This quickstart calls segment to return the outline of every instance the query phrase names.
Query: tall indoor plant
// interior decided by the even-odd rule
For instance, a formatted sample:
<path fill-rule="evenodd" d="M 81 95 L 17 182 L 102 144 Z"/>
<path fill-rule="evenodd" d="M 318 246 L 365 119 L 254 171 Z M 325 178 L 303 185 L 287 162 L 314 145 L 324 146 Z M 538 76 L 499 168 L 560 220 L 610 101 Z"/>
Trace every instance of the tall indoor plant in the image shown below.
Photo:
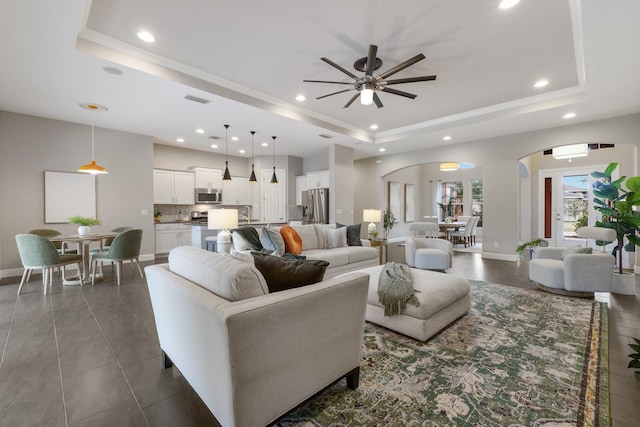
<path fill-rule="evenodd" d="M 640 231 L 640 212 L 633 210 L 634 206 L 640 206 L 640 176 L 628 177 L 622 176 L 614 181 L 611 176 L 619 163 L 610 163 L 603 172 L 592 171 L 591 176 L 597 179 L 592 186 L 594 197 L 594 209 L 602 213 L 602 221 L 596 221 L 595 226 L 609 228 L 615 230 L 617 239 L 617 262 L 619 274 L 623 274 L 622 267 L 622 252 L 625 236 L 632 245 L 640 245 L 640 239 L 636 236 Z"/>
<path fill-rule="evenodd" d="M 389 229 L 390 231 L 393 227 L 396 221 L 396 219 L 393 213 L 390 209 L 388 209 L 384 211 L 383 218 L 384 238 L 386 239 L 388 237 Z"/>

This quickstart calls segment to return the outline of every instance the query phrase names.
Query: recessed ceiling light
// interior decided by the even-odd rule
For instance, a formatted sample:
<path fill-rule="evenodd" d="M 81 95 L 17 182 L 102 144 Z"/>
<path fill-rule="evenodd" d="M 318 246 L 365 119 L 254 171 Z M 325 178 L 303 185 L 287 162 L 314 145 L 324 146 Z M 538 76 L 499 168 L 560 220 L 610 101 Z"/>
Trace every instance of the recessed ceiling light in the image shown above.
<path fill-rule="evenodd" d="M 240 149 L 239 152 L 239 153 L 244 154 L 246 151 L 244 149 Z"/>
<path fill-rule="evenodd" d="M 514 6 L 519 3 L 520 0 L 502 0 L 499 5 L 499 8 L 502 9 L 508 9 Z"/>
<path fill-rule="evenodd" d="M 237 141 L 240 139 L 236 136 L 232 136 L 231 140 L 232 139 L 233 141 Z"/>
<path fill-rule="evenodd" d="M 446 136 L 444 136 L 443 139 L 444 141 L 448 141 L 452 139 L 452 137 L 448 135 Z"/>
<path fill-rule="evenodd" d="M 381 148 L 377 151 L 381 152 L 385 152 L 387 150 L 385 148 Z"/>
<path fill-rule="evenodd" d="M 202 129 L 196 129 L 196 133 L 200 134 L 204 134 L 205 131 Z"/>
<path fill-rule="evenodd" d="M 218 145 L 214 144 L 213 145 L 212 143 L 211 148 L 217 149 L 218 147 Z"/>
<path fill-rule="evenodd" d="M 563 117 L 565 119 L 570 119 L 576 117 L 576 113 L 572 112 L 568 112 L 570 113 L 566 113 Z"/>
<path fill-rule="evenodd" d="M 139 38 L 144 41 L 150 43 L 155 42 L 155 37 L 150 32 L 144 31 L 139 31 L 137 34 L 138 38 Z"/>
<path fill-rule="evenodd" d="M 262 142 L 261 146 L 262 145 L 264 147 L 268 147 L 269 144 L 266 142 Z"/>
<path fill-rule="evenodd" d="M 306 99 L 306 97 L 304 95 L 300 94 L 298 95 L 297 95 L 295 99 L 298 101 L 305 101 Z"/>
<path fill-rule="evenodd" d="M 378 125 L 376 124 L 372 124 L 370 127 L 371 130 L 376 130 L 378 129 Z"/>
<path fill-rule="evenodd" d="M 539 79 L 534 85 L 535 88 L 541 88 L 547 86 L 549 83 L 549 81 L 545 79 Z"/>
<path fill-rule="evenodd" d="M 183 143 L 184 141 L 184 139 L 182 138 L 177 138 L 177 142 Z"/>

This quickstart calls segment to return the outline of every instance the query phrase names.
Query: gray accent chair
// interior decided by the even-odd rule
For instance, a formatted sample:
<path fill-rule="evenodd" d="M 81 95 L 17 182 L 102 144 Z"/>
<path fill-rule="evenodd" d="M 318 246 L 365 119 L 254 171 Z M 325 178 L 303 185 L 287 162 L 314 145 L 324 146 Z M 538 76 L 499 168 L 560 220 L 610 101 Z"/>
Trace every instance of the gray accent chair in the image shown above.
<path fill-rule="evenodd" d="M 408 265 L 419 269 L 444 271 L 452 266 L 453 246 L 449 240 L 432 238 L 407 238 L 405 241 L 405 260 Z"/>
<path fill-rule="evenodd" d="M 139 229 L 131 229 L 122 232 L 114 238 L 109 248 L 99 252 L 95 252 L 91 253 L 91 264 L 92 286 L 95 281 L 95 275 L 97 263 L 109 262 L 116 265 L 117 284 L 120 285 L 121 281 L 121 273 L 123 261 L 130 261 L 132 265 L 136 265 L 141 278 L 144 278 L 140 265 L 139 260 L 143 230 Z"/>
<path fill-rule="evenodd" d="M 539 289 L 553 293 L 581 297 L 592 297 L 594 292 L 612 292 L 615 259 L 611 254 L 603 252 L 595 252 L 591 254 L 578 253 L 566 254 L 567 247 L 540 247 L 535 250 L 533 259 L 529 264 L 529 279 L 538 284 Z M 615 230 L 599 227 L 583 227 L 577 230 L 578 237 L 609 242 L 615 241 L 616 235 Z"/>
<path fill-rule="evenodd" d="M 45 237 L 35 234 L 17 234 L 15 238 L 24 270 L 17 294 L 19 295 L 32 270 L 42 269 L 43 274 L 43 294 L 47 295 L 47 285 L 52 286 L 53 280 L 53 272 L 54 268 L 74 264 L 78 264 L 79 277 L 82 277 L 82 272 L 83 264 L 82 255 L 74 254 L 60 254 L 54 244 Z"/>

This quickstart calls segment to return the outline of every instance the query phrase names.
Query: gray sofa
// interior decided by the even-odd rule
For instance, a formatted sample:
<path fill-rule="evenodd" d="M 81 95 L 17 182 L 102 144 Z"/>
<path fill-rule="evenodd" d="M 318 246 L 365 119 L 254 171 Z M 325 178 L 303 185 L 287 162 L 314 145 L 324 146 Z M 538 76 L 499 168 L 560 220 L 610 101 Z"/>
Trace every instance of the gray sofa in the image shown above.
<path fill-rule="evenodd" d="M 365 239 L 360 240 L 363 246 L 345 246 L 329 248 L 322 229 L 336 229 L 336 224 L 306 224 L 302 225 L 291 225 L 300 236 L 302 240 L 302 251 L 300 255 L 304 255 L 308 259 L 329 261 L 329 266 L 326 271 L 325 275 L 325 279 L 331 278 L 343 273 L 349 272 L 372 266 L 379 265 L 379 253 L 377 248 L 372 248 L 369 241 Z M 274 229 L 279 231 L 280 227 L 274 227 Z M 257 231 L 262 232 L 258 228 Z"/>
<path fill-rule="evenodd" d="M 310 285 L 269 294 L 264 279 L 255 266 L 236 257 L 184 246 L 171 250 L 167 264 L 147 266 L 145 270 L 165 368 L 173 362 L 220 423 L 224 426 L 261 426 L 269 424 L 335 381 L 346 376 L 349 388 L 357 388 L 369 278 L 366 274 L 356 273 Z"/>

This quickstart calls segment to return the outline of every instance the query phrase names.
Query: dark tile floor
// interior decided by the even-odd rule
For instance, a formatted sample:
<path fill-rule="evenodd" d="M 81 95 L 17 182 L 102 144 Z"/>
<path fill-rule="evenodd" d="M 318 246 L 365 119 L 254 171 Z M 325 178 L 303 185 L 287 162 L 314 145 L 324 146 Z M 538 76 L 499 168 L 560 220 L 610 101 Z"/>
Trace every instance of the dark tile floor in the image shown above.
<path fill-rule="evenodd" d="M 19 278 L 2 279 L 0 290 L 0 426 L 214 426 L 219 424 L 175 368 L 164 370 L 160 368 L 160 352 L 146 282 L 125 266 L 122 286 L 116 286 L 108 268 L 105 272 L 106 279 L 93 287 L 63 286 L 58 281 L 49 295 L 43 297 L 40 276 L 34 276 L 21 296 L 16 296 Z M 601 294 L 610 307 L 610 362 L 612 425 L 616 427 L 635 426 L 640 418 L 640 382 L 634 379 L 632 370 L 627 369 L 629 336 L 640 337 L 640 303 L 638 298 Z M 528 264 L 484 259 L 473 253 L 456 253 L 453 268 L 448 272 L 468 278 L 534 289 L 527 277 Z M 400 247 L 389 250 L 390 258 L 401 255 Z"/>

